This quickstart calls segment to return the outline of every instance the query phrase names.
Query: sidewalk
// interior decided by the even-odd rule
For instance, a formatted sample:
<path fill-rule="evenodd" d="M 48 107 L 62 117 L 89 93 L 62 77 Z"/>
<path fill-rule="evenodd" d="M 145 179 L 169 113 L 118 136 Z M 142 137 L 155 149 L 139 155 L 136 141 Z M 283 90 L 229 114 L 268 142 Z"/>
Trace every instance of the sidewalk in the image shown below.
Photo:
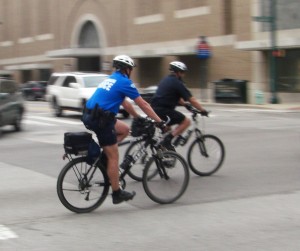
<path fill-rule="evenodd" d="M 205 102 L 201 101 L 199 102 L 205 106 L 210 106 L 229 107 L 241 108 L 258 109 L 263 109 L 278 110 L 295 111 L 300 112 L 300 102 L 298 103 L 293 103 L 275 104 L 264 104 L 260 105 L 254 104 L 237 104 L 221 103 Z"/>

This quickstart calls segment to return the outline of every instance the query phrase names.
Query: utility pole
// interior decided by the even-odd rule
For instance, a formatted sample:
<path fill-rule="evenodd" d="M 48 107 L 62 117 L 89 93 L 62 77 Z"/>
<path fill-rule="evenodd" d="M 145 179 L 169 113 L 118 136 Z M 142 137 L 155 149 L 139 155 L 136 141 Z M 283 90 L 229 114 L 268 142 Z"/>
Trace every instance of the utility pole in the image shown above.
<path fill-rule="evenodd" d="M 277 0 L 269 0 L 269 12 L 270 12 L 269 16 L 259 16 L 253 17 L 253 20 L 259 22 L 268 22 L 270 26 L 270 40 L 269 61 L 269 80 L 271 95 L 270 103 L 275 104 L 279 103 L 279 100 L 277 96 L 276 89 L 277 74 L 276 69 L 276 58 L 278 50 L 277 46 L 276 35 L 277 25 L 276 27 L 277 12 L 276 8 L 277 4 Z"/>
<path fill-rule="evenodd" d="M 270 0 L 270 33 L 271 49 L 269 54 L 270 68 L 270 85 L 272 94 L 271 95 L 270 103 L 275 104 L 279 103 L 279 102 L 276 91 L 277 72 L 276 61 L 277 50 L 276 31 L 277 27 L 276 23 L 277 15 L 276 7 L 277 3 L 277 0 Z"/>
<path fill-rule="evenodd" d="M 211 56 L 211 50 L 209 45 L 207 41 L 205 36 L 199 36 L 199 39 L 196 50 L 197 52 L 197 56 L 200 60 L 200 72 L 199 70 L 200 76 L 200 98 L 202 101 L 208 99 L 207 88 L 207 80 L 208 64 L 208 60 Z"/>

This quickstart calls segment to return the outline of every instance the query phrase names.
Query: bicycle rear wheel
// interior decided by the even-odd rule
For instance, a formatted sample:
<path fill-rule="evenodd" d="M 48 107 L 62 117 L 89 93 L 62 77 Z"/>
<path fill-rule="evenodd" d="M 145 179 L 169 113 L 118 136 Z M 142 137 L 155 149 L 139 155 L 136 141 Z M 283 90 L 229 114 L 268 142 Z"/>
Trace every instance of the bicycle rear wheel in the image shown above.
<path fill-rule="evenodd" d="M 150 159 L 146 166 L 144 170 L 143 179 L 143 186 L 145 191 L 149 198 L 155 202 L 162 204 L 167 204 L 172 203 L 179 199 L 183 194 L 188 187 L 189 179 L 189 171 L 188 166 L 182 156 L 175 152 L 170 151 L 166 151 L 161 153 L 163 157 L 154 156 Z"/>
<path fill-rule="evenodd" d="M 223 144 L 221 140 L 217 137 L 213 135 L 203 135 L 202 139 L 197 139 L 193 141 L 188 150 L 188 162 L 189 166 L 194 173 L 200 176 L 208 176 L 213 174 L 218 171 L 222 164 L 224 160 L 225 156 L 225 149 Z"/>
<path fill-rule="evenodd" d="M 79 213 L 87 213 L 92 211 L 99 207 L 103 202 L 107 196 L 110 186 L 106 172 L 102 170 L 99 166 L 92 166 L 86 163 L 86 157 L 80 157 L 74 159 L 65 165 L 58 177 L 57 184 L 57 193 L 60 200 L 63 205 L 68 209 L 74 212 Z"/>

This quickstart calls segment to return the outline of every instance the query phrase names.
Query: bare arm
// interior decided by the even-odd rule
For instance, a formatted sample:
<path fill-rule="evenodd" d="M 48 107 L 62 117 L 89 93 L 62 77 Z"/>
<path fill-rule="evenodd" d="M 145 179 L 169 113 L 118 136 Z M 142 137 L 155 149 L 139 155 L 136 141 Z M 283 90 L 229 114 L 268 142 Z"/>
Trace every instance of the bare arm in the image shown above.
<path fill-rule="evenodd" d="M 134 101 L 140 108 L 145 114 L 157 122 L 161 122 L 162 121 L 158 116 L 153 110 L 149 103 L 144 100 L 140 95 L 139 97 L 134 100 Z"/>
<path fill-rule="evenodd" d="M 186 103 L 183 98 L 180 98 L 179 102 L 177 103 L 180 105 L 185 106 L 185 102 Z"/>
<path fill-rule="evenodd" d="M 138 117 L 138 113 L 136 111 L 133 106 L 128 100 L 124 99 L 123 103 L 122 104 L 122 105 L 127 112 L 135 118 Z"/>
<path fill-rule="evenodd" d="M 197 100 L 196 98 L 192 96 L 189 100 L 189 101 L 191 104 L 193 106 L 199 110 L 201 111 L 205 111 L 205 110 L 202 106 Z"/>

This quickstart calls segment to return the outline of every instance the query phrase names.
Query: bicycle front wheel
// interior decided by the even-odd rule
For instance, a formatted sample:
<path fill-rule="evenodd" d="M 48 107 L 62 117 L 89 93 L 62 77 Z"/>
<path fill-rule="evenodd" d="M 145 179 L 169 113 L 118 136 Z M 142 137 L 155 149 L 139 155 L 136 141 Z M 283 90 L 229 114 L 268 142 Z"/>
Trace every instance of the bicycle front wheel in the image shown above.
<path fill-rule="evenodd" d="M 146 193 L 150 199 L 157 203 L 163 204 L 167 204 L 172 203 L 179 199 L 183 194 L 188 187 L 189 179 L 189 171 L 188 166 L 182 156 L 175 152 L 171 151 L 161 152 L 161 156 L 156 155 L 151 158 L 147 164 L 144 170 L 143 177 L 143 186 Z"/>
<path fill-rule="evenodd" d="M 68 209 L 74 212 L 79 213 L 87 213 L 92 211 L 99 207 L 103 202 L 107 196 L 110 186 L 106 172 L 102 170 L 99 166 L 92 166 L 86 163 L 86 157 L 80 157 L 74 159 L 68 163 L 66 165 L 59 174 L 57 182 L 57 193 L 60 200 L 63 205 Z"/>
<path fill-rule="evenodd" d="M 189 166 L 194 173 L 201 176 L 208 176 L 213 174 L 218 171 L 222 164 L 224 160 L 225 156 L 225 149 L 223 144 L 221 140 L 217 137 L 213 135 L 203 135 L 201 139 L 196 139 L 190 146 L 188 150 L 188 162 Z"/>

